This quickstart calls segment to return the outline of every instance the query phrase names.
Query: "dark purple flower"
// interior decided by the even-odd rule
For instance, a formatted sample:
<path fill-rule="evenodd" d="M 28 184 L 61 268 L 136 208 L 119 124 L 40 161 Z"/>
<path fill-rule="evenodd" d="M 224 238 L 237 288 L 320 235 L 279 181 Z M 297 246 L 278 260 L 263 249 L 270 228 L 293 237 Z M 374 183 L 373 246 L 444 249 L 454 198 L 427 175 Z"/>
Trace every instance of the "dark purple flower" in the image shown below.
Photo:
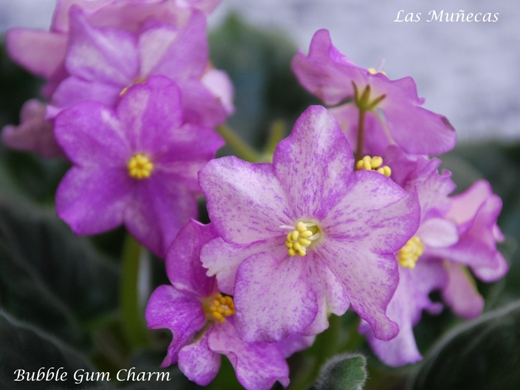
<path fill-rule="evenodd" d="M 74 165 L 61 182 L 56 195 L 56 207 L 58 215 L 67 222 L 76 234 L 85 235 L 100 233 L 124 224 L 139 241 L 157 255 L 164 257 L 166 249 L 181 227 L 191 218 L 197 216 L 197 206 L 195 196 L 200 190 L 197 181 L 197 171 L 214 156 L 215 152 L 224 143 L 219 135 L 211 129 L 184 123 L 179 90 L 169 79 L 161 76 L 151 77 L 147 83 L 135 85 L 126 92 L 114 110 L 96 102 L 83 102 L 60 113 L 56 118 L 55 131 L 56 139 Z"/>

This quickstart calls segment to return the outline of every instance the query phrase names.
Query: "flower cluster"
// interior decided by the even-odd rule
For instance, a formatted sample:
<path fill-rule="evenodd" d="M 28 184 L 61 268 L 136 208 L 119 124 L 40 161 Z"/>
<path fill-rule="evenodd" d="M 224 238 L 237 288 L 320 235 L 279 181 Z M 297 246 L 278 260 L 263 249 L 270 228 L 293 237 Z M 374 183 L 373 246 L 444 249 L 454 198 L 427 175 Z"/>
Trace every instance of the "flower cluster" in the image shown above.
<path fill-rule="evenodd" d="M 45 156 L 65 155 L 73 165 L 60 184 L 56 194 L 56 213 L 79 235 L 98 234 L 122 225 L 144 246 L 164 260 L 170 284 L 159 286 L 149 299 L 145 315 L 149 328 L 169 328 L 174 335 L 162 367 L 176 363 L 189 379 L 203 386 L 211 382 L 220 368 L 220 354 L 228 357 L 241 384 L 248 389 L 268 389 L 278 380 L 285 388 L 289 383 L 288 356 L 311 345 L 316 335 L 327 329 L 330 315 L 342 316 L 349 308 L 361 317 L 360 329 L 378 356 L 389 365 L 403 365 L 421 359 L 412 331 L 423 310 L 439 313 L 443 304 L 430 300 L 430 292 L 439 290 L 446 304 L 459 316 L 470 318 L 480 315 L 484 302 L 475 288 L 472 274 L 488 283 L 505 275 L 508 266 L 495 244 L 504 239 L 496 223 L 502 204 L 487 182 L 479 181 L 464 193 L 451 195 L 455 188 L 448 171 L 439 172 L 440 159 L 428 157 L 453 149 L 457 137 L 447 118 L 425 109 L 411 77 L 391 81 L 384 73 L 356 66 L 332 45 L 328 31 L 322 29 L 314 35 L 308 56 L 298 52 L 291 65 L 301 84 L 332 107 L 311 106 L 298 118 L 290 135 L 278 143 L 270 163 L 249 163 L 232 156 L 213 159 L 223 142 L 215 129 L 233 112 L 231 84 L 225 73 L 213 68 L 208 59 L 206 17 L 218 0 L 60 0 L 49 33 L 16 28 L 7 35 L 7 46 L 12 59 L 48 80 L 42 91 L 47 103 L 31 100 L 23 107 L 20 127 L 6 126 L 1 139 L 12 147 L 36 151 Z M 204 194 L 211 224 L 197 223 L 197 195 Z"/>

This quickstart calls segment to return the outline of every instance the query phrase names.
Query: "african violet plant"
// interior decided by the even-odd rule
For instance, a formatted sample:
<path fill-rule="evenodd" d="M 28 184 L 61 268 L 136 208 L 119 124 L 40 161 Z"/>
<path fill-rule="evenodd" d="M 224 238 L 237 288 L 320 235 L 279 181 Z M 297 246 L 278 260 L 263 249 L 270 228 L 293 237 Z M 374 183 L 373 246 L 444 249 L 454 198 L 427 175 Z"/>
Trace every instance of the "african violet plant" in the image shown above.
<path fill-rule="evenodd" d="M 328 353 L 324 335 L 334 331 L 340 344 L 338 327 L 350 327 L 349 338 L 354 341 L 364 335 L 374 354 L 387 366 L 401 366 L 422 360 L 413 331 L 424 311 L 438 315 L 445 305 L 462 318 L 477 318 L 485 307 L 474 278 L 491 283 L 507 274 L 508 264 L 496 246 L 505 239 L 496 222 L 503 204 L 485 180 L 476 181 L 467 191 L 453 195 L 456 186 L 447 170 L 438 171 L 442 160 L 432 156 L 452 150 L 456 142 L 456 133 L 446 117 L 425 109 L 412 77 L 392 80 L 383 72 L 359 67 L 333 46 L 328 30 L 316 31 L 308 53 L 296 52 L 290 66 L 300 84 L 322 102 L 302 109 L 288 137 L 274 135 L 265 154 L 259 154 L 223 124 L 234 111 L 232 82 L 226 73 L 211 65 L 205 17 L 219 2 L 213 0 L 58 0 L 50 32 L 14 28 L 6 35 L 6 48 L 13 61 L 46 80 L 41 93 L 46 101 L 30 100 L 22 107 L 19 126 L 5 125 L 1 137 L 6 146 L 68 160 L 70 167 L 55 192 L 55 212 L 76 235 L 96 235 L 123 226 L 147 252 L 164 261 L 159 268 L 167 282 L 157 286 L 151 295 L 145 291 L 146 308 L 138 303 L 144 272 L 138 261 L 144 261 L 140 247 L 129 237 L 123 254 L 119 316 L 108 325 L 97 326 L 112 338 L 122 327 L 129 356 L 154 344 L 165 368 L 175 364 L 190 381 L 206 387 L 216 378 L 225 355 L 234 369 L 238 382 L 246 389 L 268 389 L 274 386 L 305 388 L 315 380 L 313 367 L 310 376 L 298 369 L 291 375 L 286 358 L 312 355 L 319 364 Z M 360 388 L 366 375 L 359 342 L 347 343 L 353 355 L 340 355 L 327 364 L 314 388 Z M 65 383 L 78 385 L 77 370 L 91 370 L 93 381 L 118 380 L 131 363 L 105 356 L 86 369 L 66 365 Z M 11 377 L 12 383 L 32 381 L 30 367 L 11 362 L 3 379 Z M 240 155 L 215 158 L 215 153 L 226 142 Z M 209 223 L 198 222 L 202 199 L 206 201 Z M 163 333 L 145 330 L 143 316 L 149 329 L 169 329 L 167 347 Z M 9 315 L 3 314 L 3 322 L 23 328 Z M 217 386 L 234 387 L 225 378 Z M 139 381 L 147 375 L 131 378 Z"/>

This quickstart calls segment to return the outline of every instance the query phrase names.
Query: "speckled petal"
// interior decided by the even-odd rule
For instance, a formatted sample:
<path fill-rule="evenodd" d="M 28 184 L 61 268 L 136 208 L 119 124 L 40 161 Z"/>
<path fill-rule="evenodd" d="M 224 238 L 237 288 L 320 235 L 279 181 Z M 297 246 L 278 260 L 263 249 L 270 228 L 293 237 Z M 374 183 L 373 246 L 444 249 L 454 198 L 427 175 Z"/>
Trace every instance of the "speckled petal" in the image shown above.
<path fill-rule="evenodd" d="M 180 350 L 178 362 L 179 368 L 186 376 L 187 378 L 201 386 L 206 386 L 215 378 L 220 368 L 221 360 L 220 354 L 212 351 L 208 345 L 208 340 L 209 334 L 207 333 L 195 342 L 185 346 Z"/>
<path fill-rule="evenodd" d="M 253 255 L 264 252 L 269 253 L 279 253 L 282 257 L 286 251 L 280 246 L 281 240 L 276 241 L 266 240 L 253 243 L 249 245 L 242 245 L 228 244 L 220 237 L 211 241 L 202 248 L 201 255 L 202 262 L 207 271 L 207 276 L 216 276 L 218 282 L 219 290 L 227 294 L 234 295 L 235 278 L 237 270 L 242 261 Z"/>
<path fill-rule="evenodd" d="M 287 235 L 279 226 L 294 223 L 288 207 L 288 201 L 275 175 L 271 164 L 251 164 L 231 156 L 210 161 L 199 173 L 199 182 L 207 200 L 207 205 L 212 222 L 220 236 L 227 242 L 242 245 Z"/>
<path fill-rule="evenodd" d="M 293 333 L 298 333 L 306 329 L 315 319 L 318 309 L 317 299 L 323 292 L 314 290 L 314 286 L 312 282 L 313 276 L 305 258 L 285 256 L 285 258 L 279 259 L 268 253 L 261 253 L 250 257 L 241 264 L 236 275 L 235 294 L 235 305 L 237 309 L 236 322 L 240 337 L 244 340 L 250 342 L 275 342 L 287 337 Z"/>
<path fill-rule="evenodd" d="M 248 390 L 270 390 L 277 380 L 286 388 L 289 383 L 289 368 L 280 350 L 275 344 L 261 343 L 248 344 L 240 339 L 237 334 L 232 317 L 223 323 L 216 326 L 208 336 L 208 343 L 211 350 L 226 355 L 235 369 L 238 381 Z"/>
<path fill-rule="evenodd" d="M 180 292 L 173 287 L 168 285 L 162 285 L 157 288 L 152 295 L 149 300 L 145 313 L 146 320 L 149 328 L 154 329 L 170 329 L 173 335 L 173 339 L 168 349 L 167 355 L 160 367 L 166 367 L 177 362 L 179 353 L 182 347 L 191 342 L 195 333 L 203 328 L 206 321 L 202 306 L 199 300 L 194 296 Z"/>
<path fill-rule="evenodd" d="M 273 158 L 275 173 L 284 189 L 290 202 L 290 207 L 294 210 L 294 214 L 302 218 L 323 219 L 334 206 L 338 204 L 346 191 L 348 183 L 348 177 L 352 173 L 354 161 L 350 146 L 341 131 L 333 115 L 322 106 L 310 106 L 297 120 L 290 136 L 280 142 L 275 151 Z"/>

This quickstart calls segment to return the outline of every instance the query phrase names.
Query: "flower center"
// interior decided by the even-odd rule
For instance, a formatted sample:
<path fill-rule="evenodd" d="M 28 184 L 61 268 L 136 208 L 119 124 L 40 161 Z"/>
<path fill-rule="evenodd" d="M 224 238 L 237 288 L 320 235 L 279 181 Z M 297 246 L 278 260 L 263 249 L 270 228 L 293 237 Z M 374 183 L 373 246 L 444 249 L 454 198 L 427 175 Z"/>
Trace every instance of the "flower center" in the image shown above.
<path fill-rule="evenodd" d="M 142 179 L 149 178 L 154 167 L 154 164 L 151 162 L 149 157 L 144 154 L 140 153 L 133 156 L 129 161 L 127 166 L 130 176 L 137 179 Z"/>
<path fill-rule="evenodd" d="M 121 97 L 127 92 L 129 88 L 136 84 L 141 84 L 146 82 L 146 80 L 145 79 L 137 78 L 136 79 L 132 81 L 130 85 L 122 89 L 119 95 L 119 97 Z"/>
<path fill-rule="evenodd" d="M 413 236 L 398 252 L 397 257 L 398 263 L 403 267 L 411 269 L 415 268 L 418 258 L 423 254 L 424 248 L 419 237 L 417 236 Z"/>
<path fill-rule="evenodd" d="M 321 232 L 317 224 L 316 223 L 299 221 L 296 225 L 295 229 L 289 233 L 288 233 L 285 246 L 288 248 L 288 254 L 292 257 L 297 254 L 300 256 L 305 256 L 307 248 L 311 245 L 312 242 L 320 238 Z"/>
<path fill-rule="evenodd" d="M 354 90 L 355 95 L 354 96 L 354 101 L 358 108 L 362 111 L 370 111 L 374 109 L 380 102 L 386 98 L 386 94 L 381 95 L 371 100 L 371 86 L 367 85 L 363 91 L 361 92 L 356 84 L 352 82 Z"/>
<path fill-rule="evenodd" d="M 368 155 L 363 157 L 363 159 L 359 160 L 356 164 L 356 170 L 373 170 L 378 172 L 390 178 L 391 172 L 391 168 L 387 166 L 383 166 L 383 159 L 378 156 L 369 157 Z"/>
<path fill-rule="evenodd" d="M 235 308 L 234 303 L 232 297 L 228 296 L 223 296 L 219 293 L 213 297 L 206 298 L 203 302 L 203 309 L 206 315 L 207 320 L 212 321 L 216 320 L 221 323 L 225 322 L 226 317 L 229 317 L 235 313 Z"/>

